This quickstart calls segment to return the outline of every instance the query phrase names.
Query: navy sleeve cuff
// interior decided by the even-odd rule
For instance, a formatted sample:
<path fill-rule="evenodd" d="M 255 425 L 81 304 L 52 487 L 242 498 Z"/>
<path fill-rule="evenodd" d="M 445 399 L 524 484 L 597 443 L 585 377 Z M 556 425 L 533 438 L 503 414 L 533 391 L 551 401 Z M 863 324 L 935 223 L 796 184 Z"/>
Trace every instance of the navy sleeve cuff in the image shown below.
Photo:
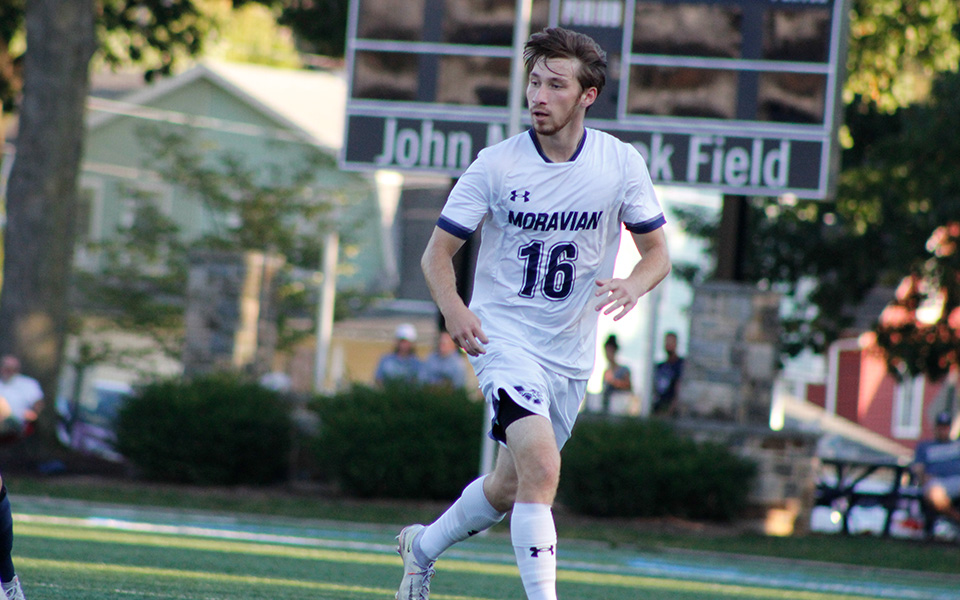
<path fill-rule="evenodd" d="M 465 240 L 473 234 L 474 230 L 470 230 L 442 216 L 441 215 L 437 222 L 437 227 L 461 239 Z"/>
<path fill-rule="evenodd" d="M 643 234 L 651 232 L 664 226 L 666 222 L 664 215 L 662 213 L 655 217 L 640 223 L 625 223 L 626 229 L 632 233 L 639 234 Z"/>

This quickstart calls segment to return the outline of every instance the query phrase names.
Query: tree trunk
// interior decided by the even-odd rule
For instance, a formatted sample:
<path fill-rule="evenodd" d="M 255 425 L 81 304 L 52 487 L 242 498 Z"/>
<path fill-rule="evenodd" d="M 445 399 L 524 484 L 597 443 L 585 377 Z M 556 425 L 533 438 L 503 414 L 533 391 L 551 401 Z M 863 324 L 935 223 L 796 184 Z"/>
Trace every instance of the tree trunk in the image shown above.
<path fill-rule="evenodd" d="M 7 191 L 7 222 L 4 237 L 3 283 L 0 298 L 0 353 L 13 353 L 21 358 L 24 372 L 39 379 L 49 408 L 53 403 L 66 333 L 68 312 L 67 294 L 73 257 L 74 227 L 77 203 L 77 184 L 83 144 L 85 103 L 89 88 L 88 76 L 89 62 L 95 47 L 95 0 L 30 0 L 26 5 L 27 49 L 24 59 L 24 84 L 15 157 Z M 44 421 L 49 424 L 54 411 L 45 409 Z"/>

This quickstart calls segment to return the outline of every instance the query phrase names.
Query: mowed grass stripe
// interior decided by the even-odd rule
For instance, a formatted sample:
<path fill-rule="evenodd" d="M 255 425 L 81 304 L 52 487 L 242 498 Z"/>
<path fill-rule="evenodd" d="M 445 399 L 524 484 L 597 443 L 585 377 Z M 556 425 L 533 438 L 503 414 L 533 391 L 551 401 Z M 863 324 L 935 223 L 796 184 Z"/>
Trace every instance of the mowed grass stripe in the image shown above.
<path fill-rule="evenodd" d="M 399 569 L 399 559 L 393 553 L 376 553 L 309 548 L 271 544 L 216 540 L 160 534 L 149 534 L 93 529 L 87 527 L 49 526 L 32 523 L 22 523 L 17 526 L 16 535 L 53 539 L 94 542 L 242 554 L 382 566 Z M 849 594 L 707 582 L 669 578 L 560 569 L 557 581 L 581 584 L 633 589 L 661 590 L 682 593 L 749 598 L 773 598 L 787 600 L 884 600 L 875 596 L 856 594 Z M 445 558 L 440 567 L 444 571 L 518 577 L 516 565 L 498 564 Z M 140 568 L 115 565 L 105 566 L 120 568 Z"/>
<path fill-rule="evenodd" d="M 227 584 L 263 587 L 282 587 L 329 592 L 359 594 L 384 597 L 393 595 L 396 590 L 391 589 L 323 582 L 261 577 L 208 572 L 133 566 L 31 558 L 18 558 L 18 563 L 29 569 L 42 569 L 75 572 L 80 576 L 87 576 L 97 573 L 148 578 L 193 581 L 202 580 Z M 477 597 L 437 594 L 432 595 L 439 600 L 490 600 Z"/>

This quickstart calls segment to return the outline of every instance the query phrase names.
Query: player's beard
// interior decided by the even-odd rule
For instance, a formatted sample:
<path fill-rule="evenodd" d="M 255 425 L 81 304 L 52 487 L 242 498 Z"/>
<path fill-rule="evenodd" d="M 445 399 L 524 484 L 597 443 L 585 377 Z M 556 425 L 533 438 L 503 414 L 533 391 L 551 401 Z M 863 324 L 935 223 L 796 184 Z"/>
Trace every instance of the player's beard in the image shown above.
<path fill-rule="evenodd" d="M 557 133 L 567 126 L 575 117 L 578 106 L 574 105 L 562 119 L 558 120 L 553 118 L 555 113 L 551 112 L 551 117 L 539 124 L 537 120 L 533 115 L 531 110 L 531 119 L 534 129 L 538 135 L 551 136 Z"/>

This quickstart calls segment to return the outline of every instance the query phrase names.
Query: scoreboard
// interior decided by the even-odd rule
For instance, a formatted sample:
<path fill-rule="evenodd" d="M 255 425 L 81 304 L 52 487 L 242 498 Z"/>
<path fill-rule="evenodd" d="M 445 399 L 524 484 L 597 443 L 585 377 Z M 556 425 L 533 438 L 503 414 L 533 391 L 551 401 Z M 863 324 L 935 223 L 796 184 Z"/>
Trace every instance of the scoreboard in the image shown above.
<path fill-rule="evenodd" d="M 591 35 L 608 53 L 607 85 L 587 115 L 587 125 L 610 133 L 635 146 L 645 158 L 656 184 L 694 186 L 745 195 L 782 195 L 821 199 L 831 194 L 839 97 L 845 61 L 847 0 L 532 0 L 531 31 L 557 25 Z M 512 44 L 517 0 L 352 0 L 348 26 L 347 65 L 349 81 L 345 142 L 340 159 L 342 168 L 413 170 L 458 176 L 484 147 L 504 139 L 508 134 Z"/>

